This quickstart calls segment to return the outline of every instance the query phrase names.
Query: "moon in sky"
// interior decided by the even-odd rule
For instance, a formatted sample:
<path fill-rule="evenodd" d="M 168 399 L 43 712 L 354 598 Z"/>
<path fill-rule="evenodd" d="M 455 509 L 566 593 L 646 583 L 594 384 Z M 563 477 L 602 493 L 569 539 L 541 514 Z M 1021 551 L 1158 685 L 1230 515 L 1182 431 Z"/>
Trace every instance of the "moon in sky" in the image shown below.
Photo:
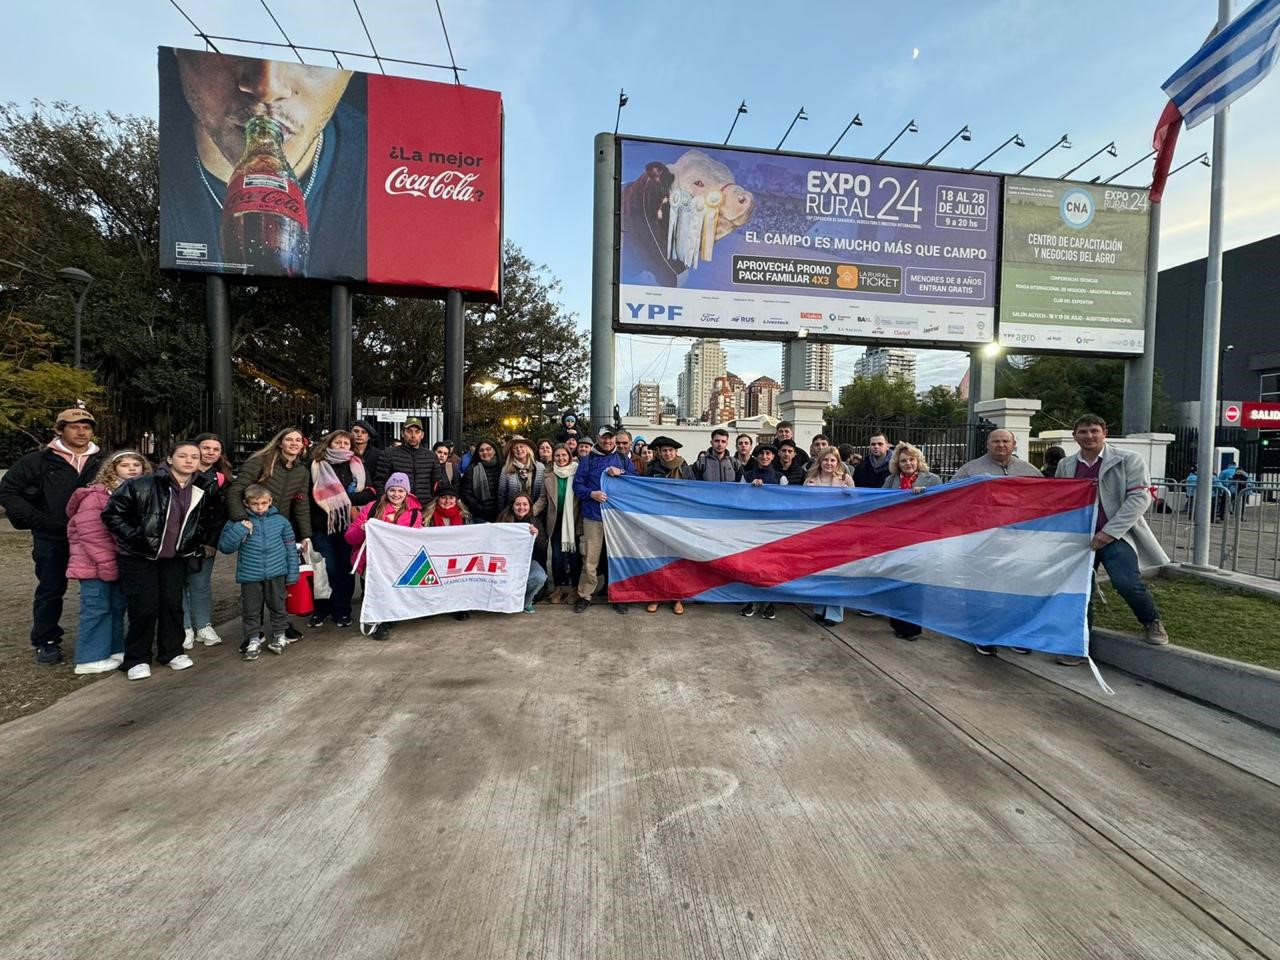
<path fill-rule="evenodd" d="M 913 48 L 912 55 L 912 59 L 918 59 L 920 53 L 919 48 Z"/>

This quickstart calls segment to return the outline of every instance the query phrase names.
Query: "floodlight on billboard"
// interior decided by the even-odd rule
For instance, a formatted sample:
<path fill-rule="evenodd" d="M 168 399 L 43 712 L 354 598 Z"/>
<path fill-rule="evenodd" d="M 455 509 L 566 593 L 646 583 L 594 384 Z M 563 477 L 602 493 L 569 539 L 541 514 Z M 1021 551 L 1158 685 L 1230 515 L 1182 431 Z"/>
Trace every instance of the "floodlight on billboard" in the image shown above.
<path fill-rule="evenodd" d="M 999 332 L 1000 344 L 1012 350 L 1126 354 L 1135 355 L 1143 353 L 1150 212 L 1147 189 L 1007 176 L 1004 189 Z"/>
<path fill-rule="evenodd" d="M 235 276 L 306 278 L 420 292 L 462 291 L 471 300 L 494 300 L 501 294 L 503 108 L 500 93 L 470 87 L 300 64 L 161 47 L 159 51 L 160 101 L 160 265 L 165 271 L 211 273 Z"/>
<path fill-rule="evenodd" d="M 991 342 L 993 336 L 1000 178 L 957 171 L 628 137 L 618 139 L 618 282 L 613 327 L 624 332 L 655 331 L 705 336 L 793 338 L 802 327 L 818 339 L 953 345 Z"/>

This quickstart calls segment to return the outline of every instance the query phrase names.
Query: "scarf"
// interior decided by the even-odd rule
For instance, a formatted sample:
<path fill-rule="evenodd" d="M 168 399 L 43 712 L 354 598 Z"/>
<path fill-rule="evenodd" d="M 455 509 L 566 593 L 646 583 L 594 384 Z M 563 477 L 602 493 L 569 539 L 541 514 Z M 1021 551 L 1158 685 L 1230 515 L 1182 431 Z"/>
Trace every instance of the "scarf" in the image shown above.
<path fill-rule="evenodd" d="M 494 460 L 488 465 L 477 457 L 471 465 L 471 483 L 473 492 L 478 502 L 482 505 L 487 504 L 491 497 L 487 466 L 493 466 Z"/>
<path fill-rule="evenodd" d="M 909 475 L 900 473 L 899 476 L 899 489 L 912 489 L 919 476 L 918 473 Z"/>
<path fill-rule="evenodd" d="M 351 503 L 346 489 L 334 469 L 333 465 L 345 462 L 349 464 L 357 492 L 364 489 L 366 477 L 362 461 L 350 450 L 330 449 L 326 450 L 324 459 L 312 462 L 311 469 L 313 488 L 312 495 L 315 503 L 323 509 L 327 516 L 327 530 L 331 533 L 344 529 L 349 524 Z"/>
<path fill-rule="evenodd" d="M 561 550 L 572 552 L 576 549 L 576 530 L 574 517 L 576 506 L 572 480 L 576 473 L 578 465 L 575 461 L 565 466 L 552 465 L 553 471 L 563 489 L 562 502 L 558 503 Z"/>
<path fill-rule="evenodd" d="M 654 460 L 650 470 L 655 470 L 664 477 L 670 479 L 682 479 L 682 471 L 686 464 L 682 457 L 677 456 L 669 469 L 659 458 Z"/>
<path fill-rule="evenodd" d="M 464 520 L 461 507 L 456 501 L 452 510 L 446 510 L 437 502 L 433 510 L 430 523 L 430 527 L 439 527 L 463 525 Z"/>

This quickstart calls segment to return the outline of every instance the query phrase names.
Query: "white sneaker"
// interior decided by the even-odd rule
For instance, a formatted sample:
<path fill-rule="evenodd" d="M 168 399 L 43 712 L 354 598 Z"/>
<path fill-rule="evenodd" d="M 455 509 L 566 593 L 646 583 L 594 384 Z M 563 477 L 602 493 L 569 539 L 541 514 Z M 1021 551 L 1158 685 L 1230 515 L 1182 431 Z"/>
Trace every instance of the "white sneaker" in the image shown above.
<path fill-rule="evenodd" d="M 182 646 L 184 650 L 189 650 L 193 648 L 195 643 L 195 631 L 188 627 L 184 632 L 184 637 Z"/>
<path fill-rule="evenodd" d="M 191 657 L 185 654 L 181 654 L 173 658 L 168 664 L 171 669 L 176 671 L 186 669 L 191 667 L 195 664 Z"/>
<path fill-rule="evenodd" d="M 151 676 L 150 665 L 143 663 L 132 666 L 127 672 L 127 677 L 130 681 L 145 679 Z"/>
<path fill-rule="evenodd" d="M 199 629 L 196 633 L 196 637 L 206 646 L 210 646 L 217 645 L 223 642 L 221 638 L 211 624 L 207 624 Z"/>
<path fill-rule="evenodd" d="M 112 658 L 108 658 L 102 660 L 76 664 L 73 672 L 77 675 L 87 675 L 110 672 L 118 668 L 118 661 Z"/>
<path fill-rule="evenodd" d="M 115 653 L 111 654 L 110 658 L 117 666 L 123 662 L 124 657 L 124 653 L 123 652 L 119 653 Z"/>

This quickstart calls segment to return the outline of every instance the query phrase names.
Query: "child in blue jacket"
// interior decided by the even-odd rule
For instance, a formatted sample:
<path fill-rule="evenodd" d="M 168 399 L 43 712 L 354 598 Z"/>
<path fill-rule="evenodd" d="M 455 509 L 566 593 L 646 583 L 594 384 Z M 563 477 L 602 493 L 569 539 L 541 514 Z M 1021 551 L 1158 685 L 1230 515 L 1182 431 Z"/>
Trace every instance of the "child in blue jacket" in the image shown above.
<path fill-rule="evenodd" d="M 292 527 L 289 521 L 275 509 L 271 492 L 261 484 L 250 484 L 245 489 L 244 500 L 248 515 L 246 520 L 229 522 L 224 528 L 219 541 L 219 550 L 225 554 L 237 553 L 236 581 L 241 585 L 242 617 L 246 639 L 241 649 L 244 661 L 257 660 L 263 640 L 262 607 L 267 606 L 273 639 L 265 645 L 272 653 L 281 654 L 288 642 L 285 635 L 288 624 L 285 608 L 286 586 L 297 582 L 299 574 L 298 554 Z"/>

